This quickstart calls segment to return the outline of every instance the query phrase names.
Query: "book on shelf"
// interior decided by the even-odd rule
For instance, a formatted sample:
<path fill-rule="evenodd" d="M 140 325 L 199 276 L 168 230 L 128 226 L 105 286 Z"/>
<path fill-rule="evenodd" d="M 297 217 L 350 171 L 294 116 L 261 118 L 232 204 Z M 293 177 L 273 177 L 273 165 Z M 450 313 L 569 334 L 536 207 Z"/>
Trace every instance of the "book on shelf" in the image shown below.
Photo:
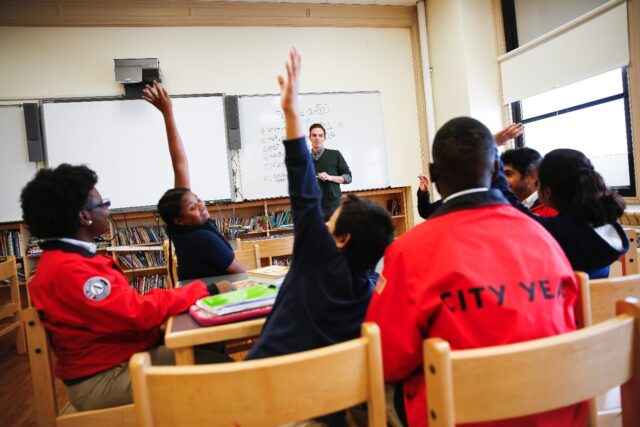
<path fill-rule="evenodd" d="M 289 270 L 289 266 L 275 265 L 259 268 L 247 271 L 247 275 L 249 280 L 255 283 L 263 283 L 273 285 L 279 285 L 283 282 L 285 277 Z"/>
<path fill-rule="evenodd" d="M 119 264 L 126 269 L 157 267 L 162 267 L 166 265 L 163 251 L 142 251 L 138 252 L 120 254 L 117 256 Z"/>
<path fill-rule="evenodd" d="M 130 245 L 150 243 L 162 243 L 167 237 L 164 227 L 160 226 L 136 226 L 138 227 L 124 228 L 118 228 L 115 233 L 117 245 Z"/>
<path fill-rule="evenodd" d="M 135 277 L 133 281 L 132 280 L 131 285 L 139 294 L 144 294 L 153 289 L 158 288 L 163 289 L 167 289 L 167 276 L 163 274 L 156 275 L 144 276 Z"/>
<path fill-rule="evenodd" d="M 22 256 L 21 245 L 21 237 L 19 231 L 6 230 L 8 231 L 0 231 L 0 256 L 6 257 L 7 256 L 14 256 L 18 257 Z"/>
<path fill-rule="evenodd" d="M 196 302 L 196 306 L 211 314 L 218 316 L 223 316 L 246 311 L 272 306 L 277 295 L 278 287 L 271 285 L 256 285 L 247 288 L 223 293 L 203 298 Z"/>

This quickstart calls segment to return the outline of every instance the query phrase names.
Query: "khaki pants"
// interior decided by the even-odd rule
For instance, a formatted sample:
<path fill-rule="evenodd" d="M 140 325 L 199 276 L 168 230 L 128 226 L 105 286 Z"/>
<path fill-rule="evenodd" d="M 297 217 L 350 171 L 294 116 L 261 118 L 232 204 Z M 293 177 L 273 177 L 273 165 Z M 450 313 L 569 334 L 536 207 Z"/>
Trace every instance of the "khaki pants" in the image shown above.
<path fill-rule="evenodd" d="M 70 403 L 79 411 L 104 408 L 132 403 L 131 380 L 127 361 L 97 374 L 78 384 L 66 386 Z M 148 350 L 153 365 L 175 365 L 175 356 L 173 351 L 162 345 Z M 233 361 L 227 355 L 194 349 L 196 363 L 217 363 Z"/>

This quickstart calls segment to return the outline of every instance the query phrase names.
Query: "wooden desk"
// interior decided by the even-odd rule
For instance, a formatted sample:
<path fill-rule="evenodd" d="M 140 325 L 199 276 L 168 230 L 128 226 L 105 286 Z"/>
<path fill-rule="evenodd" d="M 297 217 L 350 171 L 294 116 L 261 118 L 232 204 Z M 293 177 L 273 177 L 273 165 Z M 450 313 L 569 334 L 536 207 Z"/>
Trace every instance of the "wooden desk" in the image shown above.
<path fill-rule="evenodd" d="M 165 334 L 165 346 L 175 351 L 176 365 L 194 365 L 193 347 L 197 345 L 258 336 L 266 319 L 264 318 L 252 319 L 228 324 L 205 327 L 200 326 L 187 312 L 179 315 L 171 317 L 168 322 Z M 199 279 L 208 284 L 228 280 L 232 282 L 246 280 L 247 274 L 238 274 L 212 277 Z M 179 287 L 191 282 L 191 280 L 177 282 Z"/>

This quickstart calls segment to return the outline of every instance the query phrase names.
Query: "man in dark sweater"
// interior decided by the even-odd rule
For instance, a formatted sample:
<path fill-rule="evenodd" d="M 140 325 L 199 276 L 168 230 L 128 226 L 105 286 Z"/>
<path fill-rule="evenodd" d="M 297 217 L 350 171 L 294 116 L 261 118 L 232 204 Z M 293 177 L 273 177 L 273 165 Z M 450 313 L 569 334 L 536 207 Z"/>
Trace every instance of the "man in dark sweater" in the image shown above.
<path fill-rule="evenodd" d="M 300 126 L 297 105 L 297 97 L 300 57 L 293 48 L 287 68 L 287 80 L 279 76 L 282 94 L 281 101 L 286 120 L 285 163 L 287 168 L 295 237 L 291 267 L 280 289 L 272 311 L 266 321 L 259 340 L 248 355 L 247 359 L 265 358 L 318 348 L 358 337 L 370 299 L 374 283 L 369 276 L 393 238 L 393 223 L 387 211 L 373 202 L 352 196 L 334 212 L 328 223 L 324 224 L 321 206 L 321 193 L 308 149 Z M 331 425 L 343 425 L 344 417 L 333 417 L 323 420 Z"/>
<path fill-rule="evenodd" d="M 309 133 L 309 138 L 311 142 L 313 162 L 322 193 L 322 208 L 325 220 L 328 220 L 333 212 L 340 206 L 342 192 L 341 194 L 340 184 L 349 184 L 352 180 L 352 175 L 348 165 L 340 152 L 337 150 L 328 149 L 324 148 L 324 143 L 326 139 L 326 130 L 321 124 L 317 123 L 310 126 Z"/>

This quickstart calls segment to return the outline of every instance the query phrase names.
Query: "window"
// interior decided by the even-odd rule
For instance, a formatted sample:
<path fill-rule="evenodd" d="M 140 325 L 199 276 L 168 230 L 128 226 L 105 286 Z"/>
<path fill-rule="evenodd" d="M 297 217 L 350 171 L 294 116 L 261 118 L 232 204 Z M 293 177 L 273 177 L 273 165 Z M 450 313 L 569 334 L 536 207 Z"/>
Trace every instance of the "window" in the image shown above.
<path fill-rule="evenodd" d="M 524 140 L 518 143 L 536 149 L 543 155 L 556 148 L 572 148 L 583 152 L 592 162 L 597 171 L 602 175 L 609 186 L 617 188 L 623 196 L 635 196 L 635 188 L 631 139 L 626 66 L 591 78 L 522 100 L 519 104 L 520 121 L 525 124 Z"/>

